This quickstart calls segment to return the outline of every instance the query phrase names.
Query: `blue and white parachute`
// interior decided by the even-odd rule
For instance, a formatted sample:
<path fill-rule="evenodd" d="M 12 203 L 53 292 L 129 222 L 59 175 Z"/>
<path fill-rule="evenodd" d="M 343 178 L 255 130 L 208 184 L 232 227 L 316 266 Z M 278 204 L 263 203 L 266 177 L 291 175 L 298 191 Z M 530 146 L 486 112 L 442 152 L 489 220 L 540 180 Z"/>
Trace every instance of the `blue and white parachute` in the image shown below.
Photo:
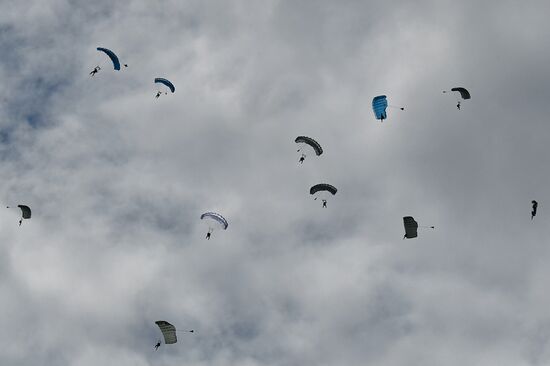
<path fill-rule="evenodd" d="M 113 64 L 114 69 L 116 70 L 120 70 L 120 63 L 119 59 L 116 54 L 112 51 L 108 49 L 100 47 L 99 48 L 98 46 L 97 51 L 104 52 L 111 60 Z"/>
<path fill-rule="evenodd" d="M 164 78 L 155 78 L 154 81 L 156 83 L 161 83 L 168 87 L 171 91 L 173 94 L 175 91 L 175 87 L 173 83 L 168 80 Z"/>
<path fill-rule="evenodd" d="M 216 222 L 222 226 L 225 231 L 228 227 L 228 223 L 226 219 L 221 215 L 217 213 L 213 212 L 206 212 L 201 215 L 201 220 L 206 220 L 204 219 L 210 220 L 214 220 L 212 221 Z"/>

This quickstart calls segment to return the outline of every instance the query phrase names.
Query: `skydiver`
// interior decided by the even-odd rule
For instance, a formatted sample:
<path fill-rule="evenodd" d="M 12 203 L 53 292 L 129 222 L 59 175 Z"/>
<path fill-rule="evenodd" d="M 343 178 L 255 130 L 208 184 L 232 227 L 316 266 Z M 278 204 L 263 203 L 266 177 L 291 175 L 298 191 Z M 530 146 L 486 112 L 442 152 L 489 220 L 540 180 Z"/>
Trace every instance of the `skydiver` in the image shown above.
<path fill-rule="evenodd" d="M 300 164 L 302 164 L 305 159 L 306 155 L 304 154 L 302 154 L 299 160 Z"/>
<path fill-rule="evenodd" d="M 322 200 L 323 206 L 321 207 L 326 208 L 327 206 L 327 200 L 324 199 Z"/>
<path fill-rule="evenodd" d="M 19 221 L 19 226 L 23 225 L 22 224 L 23 219 L 22 217 Z"/>
<path fill-rule="evenodd" d="M 159 349 L 158 348 L 162 345 L 161 344 L 159 340 L 155 346 L 154 345 L 155 351 Z"/>
<path fill-rule="evenodd" d="M 101 70 L 100 66 L 96 66 L 90 73 L 91 78 L 92 77 L 100 70 Z"/>
<path fill-rule="evenodd" d="M 210 239 L 212 230 L 210 229 L 209 229 L 206 235 L 206 239 L 208 240 Z"/>
<path fill-rule="evenodd" d="M 161 91 L 158 91 L 156 95 L 156 98 L 159 98 L 162 93 Z"/>
<path fill-rule="evenodd" d="M 460 108 L 461 102 L 459 101 L 456 106 L 457 106 L 457 109 L 460 110 Z"/>
<path fill-rule="evenodd" d="M 532 214 L 531 219 L 532 221 L 535 215 L 536 215 L 538 204 L 537 202 L 533 200 L 532 203 L 532 210 L 531 214 Z"/>

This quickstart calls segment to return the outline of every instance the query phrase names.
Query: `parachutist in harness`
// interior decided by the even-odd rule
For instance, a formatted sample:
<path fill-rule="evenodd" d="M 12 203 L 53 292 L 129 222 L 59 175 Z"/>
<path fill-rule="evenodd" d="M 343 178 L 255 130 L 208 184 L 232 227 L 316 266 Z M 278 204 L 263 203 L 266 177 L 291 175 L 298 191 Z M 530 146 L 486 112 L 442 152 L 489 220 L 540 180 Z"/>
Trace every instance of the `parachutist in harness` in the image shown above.
<path fill-rule="evenodd" d="M 299 160 L 300 164 L 302 164 L 305 159 L 306 155 L 304 154 L 302 154 Z"/>
<path fill-rule="evenodd" d="M 158 91 L 155 97 L 158 98 L 159 98 L 162 93 L 159 91 Z"/>
<path fill-rule="evenodd" d="M 161 345 L 160 341 L 158 341 L 156 345 L 154 347 L 155 351 L 158 350 L 158 349 Z"/>
<path fill-rule="evenodd" d="M 206 235 L 206 239 L 209 240 L 211 236 L 212 230 L 213 229 L 209 229 Z"/>
<path fill-rule="evenodd" d="M 457 104 L 457 109 L 460 110 L 461 103 L 460 100 Z"/>
<path fill-rule="evenodd" d="M 23 219 L 22 217 L 19 221 L 19 226 L 23 225 L 22 224 Z"/>
<path fill-rule="evenodd" d="M 327 200 L 324 199 L 322 200 L 323 206 L 321 207 L 326 208 L 327 206 Z"/>
<path fill-rule="evenodd" d="M 97 66 L 90 72 L 90 76 L 92 76 L 92 77 L 100 70 L 102 69 L 98 66 Z"/>
<path fill-rule="evenodd" d="M 534 216 L 536 215 L 537 211 L 538 204 L 537 201 L 533 200 L 532 203 L 531 221 L 532 219 L 533 221 Z"/>

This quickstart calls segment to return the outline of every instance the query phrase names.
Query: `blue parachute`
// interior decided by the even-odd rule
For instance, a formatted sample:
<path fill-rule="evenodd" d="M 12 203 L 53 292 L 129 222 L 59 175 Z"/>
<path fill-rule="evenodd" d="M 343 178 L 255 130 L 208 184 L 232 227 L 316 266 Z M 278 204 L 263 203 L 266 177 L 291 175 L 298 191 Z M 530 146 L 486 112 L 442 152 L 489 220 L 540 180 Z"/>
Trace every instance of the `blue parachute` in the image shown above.
<path fill-rule="evenodd" d="M 112 61 L 115 70 L 120 70 L 120 63 L 118 58 L 115 53 L 108 49 L 99 47 L 98 46 L 97 50 L 103 52 L 107 54 Z"/>
<path fill-rule="evenodd" d="M 380 95 L 382 96 L 378 96 L 374 97 L 372 103 L 373 111 L 375 115 L 376 119 L 378 119 L 382 121 L 387 118 L 386 109 L 388 106 L 387 97 L 384 95 Z"/>
<path fill-rule="evenodd" d="M 161 83 L 167 86 L 171 91 L 173 94 L 175 91 L 175 87 L 173 83 L 168 80 L 164 78 L 155 78 L 154 81 L 156 83 Z"/>

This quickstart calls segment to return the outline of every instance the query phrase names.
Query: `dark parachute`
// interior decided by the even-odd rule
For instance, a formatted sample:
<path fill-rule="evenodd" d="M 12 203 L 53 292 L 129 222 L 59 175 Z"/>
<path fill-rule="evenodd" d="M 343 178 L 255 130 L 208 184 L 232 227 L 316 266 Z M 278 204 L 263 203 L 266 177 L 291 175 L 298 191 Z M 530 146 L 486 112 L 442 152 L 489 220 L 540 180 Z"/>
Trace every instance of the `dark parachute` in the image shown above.
<path fill-rule="evenodd" d="M 161 320 L 154 322 L 157 324 L 160 329 L 162 333 L 164 338 L 165 344 L 173 344 L 177 342 L 176 329 L 173 325 L 166 321 Z"/>
<path fill-rule="evenodd" d="M 175 91 L 175 87 L 173 83 L 168 80 L 164 78 L 155 78 L 154 81 L 156 83 L 161 83 L 167 86 L 171 91 L 173 94 Z"/>
<path fill-rule="evenodd" d="M 311 187 L 310 190 L 310 194 L 312 195 L 318 192 L 323 191 L 327 191 L 331 193 L 333 195 L 335 195 L 337 191 L 337 188 L 329 184 L 323 183 L 322 184 L 318 184 Z"/>
<path fill-rule="evenodd" d="M 405 216 L 407 217 L 403 217 L 405 232 L 404 238 L 408 239 L 417 237 L 417 235 L 418 223 L 416 222 L 412 216 Z"/>
<path fill-rule="evenodd" d="M 385 95 L 381 95 L 373 98 L 372 103 L 373 112 L 374 112 L 376 119 L 378 119 L 382 121 L 387 118 L 386 109 L 388 106 L 387 98 Z"/>
<path fill-rule="evenodd" d="M 317 156 L 321 155 L 323 152 L 323 150 L 319 143 L 313 139 L 309 137 L 303 136 L 299 136 L 295 139 L 295 143 L 304 143 L 312 147 L 314 150 Z"/>
<path fill-rule="evenodd" d="M 471 99 L 471 96 L 468 90 L 462 87 L 454 87 L 456 88 L 452 88 L 451 91 L 455 91 L 460 93 L 461 96 L 464 100 Z"/>
<path fill-rule="evenodd" d="M 22 218 L 25 219 L 30 219 L 31 217 L 31 210 L 29 206 L 23 205 L 18 205 L 22 212 Z"/>
<path fill-rule="evenodd" d="M 531 218 L 532 220 L 537 213 L 538 203 L 538 202 L 534 200 L 532 200 L 532 207 Z"/>
<path fill-rule="evenodd" d="M 108 56 L 111 60 L 113 64 L 114 69 L 116 70 L 120 70 L 120 64 L 119 59 L 116 54 L 112 51 L 108 49 L 100 47 L 98 47 L 97 50 L 103 52 L 108 55 Z M 125 67 L 128 65 L 124 65 Z"/>

